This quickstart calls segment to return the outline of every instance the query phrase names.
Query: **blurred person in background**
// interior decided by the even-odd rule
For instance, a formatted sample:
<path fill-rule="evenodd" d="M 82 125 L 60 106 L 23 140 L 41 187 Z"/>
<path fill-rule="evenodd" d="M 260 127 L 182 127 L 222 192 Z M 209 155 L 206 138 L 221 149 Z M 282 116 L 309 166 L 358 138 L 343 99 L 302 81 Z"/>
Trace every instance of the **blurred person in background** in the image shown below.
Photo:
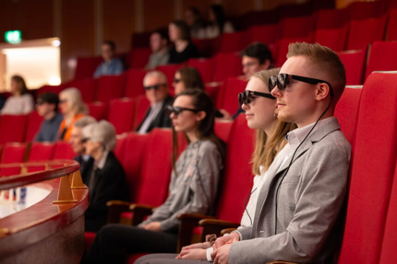
<path fill-rule="evenodd" d="M 169 45 L 169 40 L 167 32 L 160 30 L 156 30 L 151 34 L 150 39 L 150 47 L 152 51 L 152 53 L 149 58 L 149 61 L 145 68 L 148 69 L 153 69 L 160 65 L 164 65 L 168 63 L 169 59 L 169 50 L 168 43 Z"/>
<path fill-rule="evenodd" d="M 63 120 L 63 115 L 58 112 L 58 108 L 59 100 L 57 94 L 51 92 L 40 94 L 36 102 L 36 107 L 38 115 L 43 117 L 44 121 L 42 123 L 38 132 L 35 137 L 35 141 L 42 142 L 55 142 L 58 137 L 59 126 Z"/>
<path fill-rule="evenodd" d="M 14 75 L 11 79 L 11 89 L 10 93 L 12 94 L 6 101 L 1 111 L 1 114 L 6 115 L 4 114 L 11 115 L 21 115 L 31 113 L 34 109 L 34 100 L 32 95 L 28 93 L 28 88 L 27 90 L 26 84 L 23 78 L 18 75 Z"/>
<path fill-rule="evenodd" d="M 109 40 L 103 42 L 101 48 L 101 55 L 103 59 L 103 61 L 97 68 L 94 74 L 94 78 L 99 78 L 100 76 L 107 75 L 118 75 L 122 73 L 123 71 L 123 64 L 121 60 L 117 58 L 115 58 L 116 46 L 114 42 Z"/>
<path fill-rule="evenodd" d="M 175 21 L 169 24 L 169 35 L 170 41 L 175 45 L 170 49 L 170 53 L 169 64 L 175 64 L 182 63 L 186 61 L 191 58 L 195 58 L 199 57 L 199 52 L 197 48 L 191 41 L 190 33 L 188 25 L 183 21 Z"/>
<path fill-rule="evenodd" d="M 62 91 L 59 95 L 59 107 L 61 112 L 64 116 L 64 119 L 61 124 L 59 128 L 59 139 L 67 142 L 70 140 L 71 134 L 72 129 L 75 122 L 87 114 L 88 110 L 82 99 L 81 94 L 79 90 L 75 88 L 69 88 Z"/>
<path fill-rule="evenodd" d="M 184 15 L 186 24 L 190 27 L 191 38 L 195 38 L 200 39 L 205 38 L 205 22 L 202 17 L 199 10 L 195 7 L 190 7 L 185 11 Z"/>
<path fill-rule="evenodd" d="M 173 86 L 175 90 L 175 94 L 177 95 L 186 89 L 190 89 L 191 88 L 203 90 L 205 89 L 203 81 L 199 72 L 196 68 L 189 66 L 184 66 L 176 71 L 173 81 L 172 86 Z"/>
<path fill-rule="evenodd" d="M 208 38 L 215 38 L 224 33 L 230 33 L 234 32 L 234 28 L 230 21 L 226 21 L 226 16 L 225 18 L 224 10 L 222 6 L 218 4 L 214 4 L 212 5 L 211 5 L 208 11 L 208 17 L 209 23 L 207 27 L 205 29 L 205 37 Z"/>

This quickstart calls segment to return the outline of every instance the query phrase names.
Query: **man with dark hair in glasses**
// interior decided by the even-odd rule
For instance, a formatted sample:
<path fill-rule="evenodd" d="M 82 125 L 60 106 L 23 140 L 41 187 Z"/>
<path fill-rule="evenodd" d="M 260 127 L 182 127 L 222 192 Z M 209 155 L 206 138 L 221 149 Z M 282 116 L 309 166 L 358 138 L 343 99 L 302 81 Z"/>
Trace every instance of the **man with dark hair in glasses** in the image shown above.
<path fill-rule="evenodd" d="M 150 107 L 146 113 L 145 118 L 139 126 L 137 132 L 142 134 L 150 132 L 153 128 L 158 127 L 171 127 L 171 120 L 168 113 L 167 108 L 168 105 L 172 105 L 173 99 L 169 94 L 167 78 L 163 72 L 157 71 L 151 71 L 146 74 L 143 81 L 146 97 L 150 102 Z"/>
<path fill-rule="evenodd" d="M 294 43 L 289 46 L 288 58 L 282 67 L 279 75 L 270 79 L 269 89 L 273 88 L 271 94 L 277 98 L 278 118 L 283 121 L 295 123 L 299 128 L 287 134 L 288 143 L 278 155 L 269 168 L 265 182 L 259 192 L 256 210 L 252 226 L 241 228 L 227 236 L 217 239 L 212 256 L 214 263 L 264 263 L 274 260 L 281 260 L 300 263 L 331 263 L 335 256 L 341 236 L 341 208 L 346 196 L 347 184 L 351 147 L 340 130 L 339 122 L 334 116 L 335 106 L 343 92 L 345 85 L 345 69 L 337 54 L 331 50 L 318 44 Z"/>

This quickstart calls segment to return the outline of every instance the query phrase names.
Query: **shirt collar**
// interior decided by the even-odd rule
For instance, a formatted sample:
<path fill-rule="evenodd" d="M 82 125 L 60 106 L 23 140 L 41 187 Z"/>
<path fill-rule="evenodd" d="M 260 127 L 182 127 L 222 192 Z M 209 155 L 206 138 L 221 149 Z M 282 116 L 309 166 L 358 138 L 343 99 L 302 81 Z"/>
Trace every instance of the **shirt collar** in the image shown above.
<path fill-rule="evenodd" d="M 101 157 L 98 161 L 95 161 L 95 164 L 98 169 L 103 169 L 104 166 L 106 162 L 107 157 L 109 153 L 108 151 L 104 151 L 104 152 Z"/>
<path fill-rule="evenodd" d="M 312 129 L 315 123 L 313 123 L 308 125 L 301 128 L 298 128 L 288 133 L 286 137 L 288 143 L 291 147 L 295 147 L 300 144 L 307 135 L 311 129 Z M 330 117 L 319 121 L 318 123 L 311 133 L 312 134 L 314 134 L 318 129 L 320 127 L 328 123 L 333 121 L 334 117 Z"/>

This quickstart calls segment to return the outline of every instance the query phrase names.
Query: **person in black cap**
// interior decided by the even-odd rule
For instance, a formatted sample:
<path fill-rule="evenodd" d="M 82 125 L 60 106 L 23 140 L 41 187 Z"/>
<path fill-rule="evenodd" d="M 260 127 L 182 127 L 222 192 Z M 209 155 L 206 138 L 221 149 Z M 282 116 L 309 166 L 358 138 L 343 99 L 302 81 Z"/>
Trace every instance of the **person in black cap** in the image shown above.
<path fill-rule="evenodd" d="M 59 127 L 63 119 L 63 115 L 57 111 L 59 101 L 58 96 L 54 93 L 50 92 L 48 93 L 44 93 L 39 96 L 36 103 L 36 108 L 39 115 L 43 116 L 44 120 L 40 128 L 39 132 L 36 134 L 35 141 L 42 142 L 53 142 L 57 140 L 58 133 Z"/>

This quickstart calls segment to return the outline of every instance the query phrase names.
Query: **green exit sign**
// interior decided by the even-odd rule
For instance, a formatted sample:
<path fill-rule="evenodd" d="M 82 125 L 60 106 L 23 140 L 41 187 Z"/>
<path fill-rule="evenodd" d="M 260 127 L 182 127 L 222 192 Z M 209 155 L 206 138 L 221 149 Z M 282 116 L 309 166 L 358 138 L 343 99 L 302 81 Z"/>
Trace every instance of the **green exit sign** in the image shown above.
<path fill-rule="evenodd" d="M 22 35 L 20 30 L 15 30 L 11 31 L 7 31 L 5 34 L 5 41 L 12 44 L 16 44 L 20 43 L 22 39 Z"/>

